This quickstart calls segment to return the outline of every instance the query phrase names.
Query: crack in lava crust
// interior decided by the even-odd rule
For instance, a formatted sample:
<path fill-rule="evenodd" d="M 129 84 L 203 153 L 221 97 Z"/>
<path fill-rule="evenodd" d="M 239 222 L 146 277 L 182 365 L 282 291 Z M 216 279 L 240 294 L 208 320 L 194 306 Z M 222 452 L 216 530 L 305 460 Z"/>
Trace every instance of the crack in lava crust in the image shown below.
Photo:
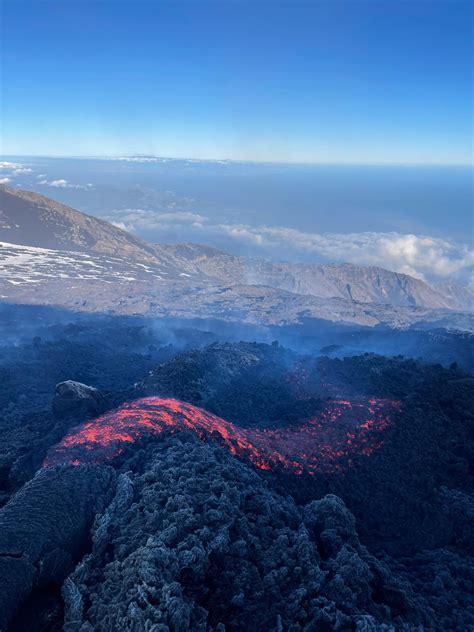
<path fill-rule="evenodd" d="M 49 450 L 43 466 L 47 467 L 61 464 L 76 465 L 83 463 L 99 463 L 111 460 L 122 453 L 127 446 L 148 435 L 158 435 L 166 431 L 190 430 L 201 440 L 211 440 L 226 447 L 232 454 L 248 458 L 257 467 L 264 470 L 274 469 L 279 466 L 296 474 L 307 473 L 343 471 L 352 465 L 353 458 L 357 455 L 369 456 L 383 444 L 381 435 L 391 423 L 391 415 L 400 409 L 400 402 L 396 400 L 380 399 L 330 401 L 318 416 L 298 425 L 274 429 L 241 428 L 193 405 L 170 398 L 146 397 L 122 405 L 118 408 L 93 420 L 75 427 L 55 446 Z"/>

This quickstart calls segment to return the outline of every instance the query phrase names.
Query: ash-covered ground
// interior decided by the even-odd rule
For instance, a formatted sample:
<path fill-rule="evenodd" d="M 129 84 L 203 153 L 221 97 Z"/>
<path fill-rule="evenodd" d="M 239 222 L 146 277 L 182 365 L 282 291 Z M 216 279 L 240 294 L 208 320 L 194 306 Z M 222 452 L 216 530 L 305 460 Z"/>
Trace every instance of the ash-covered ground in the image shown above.
<path fill-rule="evenodd" d="M 1 402 L 0 487 L 0 629 L 12 631 L 198 631 L 467 630 L 474 628 L 473 500 L 474 426 L 473 376 L 470 372 L 471 338 L 453 332 L 398 332 L 387 342 L 388 332 L 322 332 L 293 347 L 287 331 L 281 336 L 285 344 L 259 342 L 270 332 L 216 330 L 194 324 L 174 326 L 132 319 L 96 318 L 10 308 L 8 332 L 0 348 Z M 405 355 L 392 356 L 394 347 Z"/>

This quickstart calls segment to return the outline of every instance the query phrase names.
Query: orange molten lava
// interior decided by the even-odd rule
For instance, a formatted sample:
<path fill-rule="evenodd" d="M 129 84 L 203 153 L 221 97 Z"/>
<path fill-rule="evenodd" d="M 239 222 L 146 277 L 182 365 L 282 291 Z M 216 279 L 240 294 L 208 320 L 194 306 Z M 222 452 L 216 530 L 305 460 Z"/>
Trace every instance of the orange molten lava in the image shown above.
<path fill-rule="evenodd" d="M 379 434 L 390 425 L 390 415 L 401 407 L 398 401 L 383 399 L 348 401 L 342 400 L 329 402 L 319 416 L 296 426 L 272 429 L 241 428 L 193 405 L 169 398 L 147 397 L 124 404 L 117 409 L 73 429 L 54 447 L 49 451 L 44 463 L 45 467 L 61 464 L 97 463 L 113 459 L 124 451 L 126 446 L 147 435 L 158 435 L 167 430 L 175 431 L 184 430 L 192 431 L 201 440 L 209 439 L 224 446 L 233 454 L 248 458 L 260 469 L 268 470 L 280 466 L 297 474 L 335 471 L 349 468 L 355 455 L 369 456 L 383 444 Z"/>

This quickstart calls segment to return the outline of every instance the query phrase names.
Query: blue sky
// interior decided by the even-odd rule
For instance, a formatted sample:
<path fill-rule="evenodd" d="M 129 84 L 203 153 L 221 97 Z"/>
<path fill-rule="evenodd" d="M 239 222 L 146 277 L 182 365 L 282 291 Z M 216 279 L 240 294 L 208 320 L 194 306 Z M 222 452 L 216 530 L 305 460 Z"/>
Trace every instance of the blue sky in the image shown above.
<path fill-rule="evenodd" d="M 2 0 L 2 154 L 24 155 L 95 155 L 148 154 L 182 157 L 302 162 L 464 164 L 472 161 L 472 48 L 472 3 L 453 0 L 374 0 L 286 2 L 204 2 L 82 1 Z"/>

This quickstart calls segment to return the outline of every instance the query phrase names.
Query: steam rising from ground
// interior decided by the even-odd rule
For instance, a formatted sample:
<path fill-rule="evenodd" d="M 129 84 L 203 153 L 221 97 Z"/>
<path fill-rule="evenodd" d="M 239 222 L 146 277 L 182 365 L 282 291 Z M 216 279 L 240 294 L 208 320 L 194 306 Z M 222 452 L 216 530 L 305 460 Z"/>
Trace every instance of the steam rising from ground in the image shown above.
<path fill-rule="evenodd" d="M 73 429 L 54 447 L 49 451 L 44 463 L 45 467 L 61 464 L 99 463 L 110 460 L 123 453 L 127 446 L 146 436 L 159 435 L 166 431 L 192 431 L 200 440 L 211 440 L 225 447 L 234 455 L 249 459 L 254 465 L 263 470 L 272 470 L 279 467 L 296 474 L 340 471 L 352 466 L 355 456 L 369 456 L 383 444 L 382 434 L 391 424 L 392 416 L 400 407 L 400 402 L 386 399 L 336 400 L 328 402 L 318 416 L 299 424 L 275 429 L 241 428 L 193 405 L 172 398 L 148 397 L 123 404 L 117 409 Z"/>

